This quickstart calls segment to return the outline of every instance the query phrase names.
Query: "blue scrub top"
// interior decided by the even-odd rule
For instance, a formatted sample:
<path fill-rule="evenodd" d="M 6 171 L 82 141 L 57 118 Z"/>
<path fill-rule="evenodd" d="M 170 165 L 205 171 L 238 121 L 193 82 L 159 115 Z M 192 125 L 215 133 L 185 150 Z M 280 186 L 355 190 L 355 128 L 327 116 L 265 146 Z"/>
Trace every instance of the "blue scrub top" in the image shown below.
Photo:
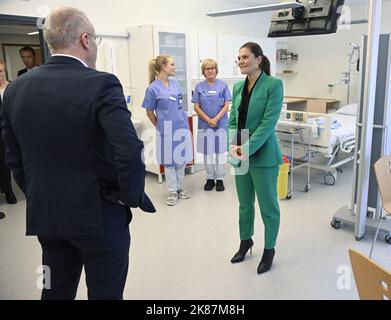
<path fill-rule="evenodd" d="M 209 118 L 214 118 L 221 110 L 227 101 L 232 101 L 231 93 L 227 85 L 224 81 L 216 79 L 212 85 L 209 85 L 207 79 L 197 84 L 193 93 L 192 102 L 197 103 L 205 114 L 207 114 Z M 227 137 L 228 117 L 227 113 L 218 121 L 216 129 L 209 127 L 208 123 L 198 117 L 198 128 L 197 151 L 204 154 L 221 153 L 225 153 L 227 149 Z"/>
<path fill-rule="evenodd" d="M 169 79 L 169 87 L 166 87 L 160 80 L 156 80 L 150 84 L 146 91 L 145 97 L 141 107 L 152 110 L 155 110 L 157 117 L 157 130 L 163 135 L 165 134 L 164 129 L 164 121 L 171 121 L 174 129 L 189 128 L 186 111 L 183 110 L 183 97 L 179 83 L 175 80 Z"/>
<path fill-rule="evenodd" d="M 170 79 L 168 88 L 160 80 L 156 80 L 150 84 L 146 91 L 145 97 L 142 104 L 143 108 L 155 111 L 157 118 L 157 151 L 156 153 L 158 162 L 163 165 L 168 167 L 179 166 L 187 163 L 193 160 L 191 135 L 189 128 L 187 113 L 183 109 L 183 97 L 179 83 L 175 79 Z M 179 138 L 175 134 L 179 129 L 183 129 L 183 136 L 180 141 L 175 141 Z M 175 151 L 177 147 L 183 149 L 179 156 Z"/>
<path fill-rule="evenodd" d="M 208 117 L 213 118 L 217 115 L 224 106 L 227 101 L 231 101 L 232 97 L 228 86 L 223 80 L 216 79 L 212 85 L 209 85 L 207 79 L 197 84 L 193 93 L 192 103 L 197 103 L 201 108 L 204 113 L 208 115 Z M 227 129 L 228 119 L 227 113 L 218 121 L 217 129 Z M 198 125 L 198 129 L 205 129 L 209 128 L 208 123 L 199 118 Z"/>

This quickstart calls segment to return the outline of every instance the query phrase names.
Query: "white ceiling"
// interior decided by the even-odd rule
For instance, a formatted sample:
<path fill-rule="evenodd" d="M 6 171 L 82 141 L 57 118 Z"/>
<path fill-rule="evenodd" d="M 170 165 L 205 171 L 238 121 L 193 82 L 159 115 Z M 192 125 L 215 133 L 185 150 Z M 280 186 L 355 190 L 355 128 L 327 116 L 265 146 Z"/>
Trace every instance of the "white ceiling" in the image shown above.
<path fill-rule="evenodd" d="M 295 0 L 223 0 L 226 2 L 237 4 L 242 6 L 254 6 L 282 2 L 291 2 Z M 368 1 L 366 0 L 345 0 L 345 4 L 349 5 L 350 4 L 360 4 L 365 3 Z M 389 0 L 382 0 L 385 1 L 391 1 Z"/>

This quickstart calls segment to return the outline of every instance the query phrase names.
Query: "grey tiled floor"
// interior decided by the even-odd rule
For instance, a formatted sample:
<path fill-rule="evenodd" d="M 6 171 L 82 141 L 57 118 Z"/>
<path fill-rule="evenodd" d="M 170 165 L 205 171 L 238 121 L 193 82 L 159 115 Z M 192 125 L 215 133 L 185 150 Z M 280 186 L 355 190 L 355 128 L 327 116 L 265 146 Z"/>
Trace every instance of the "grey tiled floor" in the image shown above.
<path fill-rule="evenodd" d="M 352 165 L 346 165 L 334 188 L 323 185 L 321 173 L 313 171 L 311 190 L 307 193 L 303 193 L 304 174 L 296 173 L 296 192 L 292 200 L 281 201 L 281 225 L 274 266 L 271 272 L 258 276 L 256 270 L 263 248 L 263 228 L 259 213 L 256 218 L 254 255 L 247 257 L 243 263 L 232 265 L 230 259 L 239 246 L 237 200 L 233 177 L 227 176 L 225 193 L 203 192 L 204 171 L 186 175 L 185 185 L 192 195 L 192 199 L 179 201 L 177 207 L 166 207 L 165 202 L 165 185 L 159 185 L 155 176 L 147 175 L 147 190 L 157 206 L 157 215 L 147 215 L 135 209 L 131 227 L 132 239 L 129 274 L 124 295 L 126 299 L 358 299 L 352 274 L 350 290 L 341 290 L 337 288 L 338 268 L 345 265 L 350 266 L 347 249 L 356 248 L 368 255 L 371 243 L 372 234 L 360 242 L 355 241 L 352 228 L 343 228 L 337 231 L 329 227 L 333 212 L 349 202 L 351 190 Z M 37 274 L 41 252 L 37 240 L 33 237 L 25 237 L 25 200 L 13 206 L 2 203 L 0 210 L 7 213 L 6 219 L 0 221 L 0 299 L 39 299 L 40 293 L 36 286 Z M 374 258 L 386 268 L 391 270 L 391 247 L 381 239 L 377 245 Z M 86 289 L 83 276 L 77 298 L 86 300 Z"/>

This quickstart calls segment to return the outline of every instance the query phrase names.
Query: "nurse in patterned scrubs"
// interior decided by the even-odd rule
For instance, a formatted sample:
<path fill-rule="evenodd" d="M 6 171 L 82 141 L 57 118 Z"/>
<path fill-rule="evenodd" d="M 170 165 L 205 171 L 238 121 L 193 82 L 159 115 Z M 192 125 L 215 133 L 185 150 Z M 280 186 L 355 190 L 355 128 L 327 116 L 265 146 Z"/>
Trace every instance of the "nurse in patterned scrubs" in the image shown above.
<path fill-rule="evenodd" d="M 182 184 L 185 173 L 185 165 L 193 160 L 193 150 L 191 133 L 189 129 L 188 118 L 187 114 L 183 109 L 183 97 L 179 83 L 176 80 L 168 77 L 174 77 L 176 73 L 175 63 L 172 57 L 168 55 L 160 55 L 152 60 L 149 67 L 150 75 L 150 84 L 146 91 L 142 107 L 146 109 L 147 115 L 150 120 L 157 129 L 156 150 L 156 155 L 158 163 L 164 166 L 167 186 L 169 193 L 167 199 L 166 204 L 173 207 L 177 202 L 178 198 L 183 199 L 190 199 L 190 194 L 182 188 Z"/>
<path fill-rule="evenodd" d="M 193 93 L 192 101 L 194 104 L 194 108 L 199 117 L 198 126 L 198 136 L 197 151 L 204 154 L 204 161 L 207 175 L 204 190 L 209 191 L 216 187 L 216 191 L 225 191 L 224 182 L 226 157 L 225 153 L 227 149 L 227 128 L 228 118 L 227 113 L 231 99 L 231 94 L 227 84 L 223 81 L 216 78 L 218 71 L 218 67 L 217 62 L 212 59 L 207 59 L 202 62 L 201 70 L 206 80 L 198 83 Z"/>

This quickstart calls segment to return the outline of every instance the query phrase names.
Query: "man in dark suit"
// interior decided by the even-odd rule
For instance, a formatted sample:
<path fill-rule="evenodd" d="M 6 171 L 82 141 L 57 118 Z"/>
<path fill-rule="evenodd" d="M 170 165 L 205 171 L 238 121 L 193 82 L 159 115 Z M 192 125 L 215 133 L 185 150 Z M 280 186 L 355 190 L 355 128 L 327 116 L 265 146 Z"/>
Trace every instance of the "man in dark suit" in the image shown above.
<path fill-rule="evenodd" d="M 6 197 L 6 202 L 9 204 L 16 204 L 17 200 L 12 188 L 11 178 L 11 174 L 9 169 L 6 164 L 5 157 L 5 147 L 3 139 L 0 136 L 0 184 L 2 192 L 4 192 Z M 0 115 L 3 108 L 2 107 L 2 99 L 0 95 Z M 1 133 L 1 128 L 0 130 L 0 135 Z"/>
<path fill-rule="evenodd" d="M 44 36 L 53 54 L 47 63 L 17 79 L 8 86 L 4 96 L 3 135 L 7 151 L 7 162 L 13 173 L 15 180 L 25 194 L 27 201 L 27 235 L 37 235 L 43 251 L 43 265 L 50 268 L 50 282 L 46 280 L 41 299 L 74 299 L 76 294 L 82 268 L 84 265 L 89 299 L 122 299 L 128 268 L 130 237 L 128 225 L 131 219 L 131 208 L 139 207 L 146 212 L 155 212 L 153 205 L 144 193 L 145 167 L 142 158 L 143 143 L 138 139 L 128 111 L 121 84 L 114 75 L 94 70 L 99 39 L 95 34 L 94 28 L 83 12 L 72 8 L 62 8 L 52 12 L 45 22 Z M 40 84 L 38 92 L 36 83 Z"/>
<path fill-rule="evenodd" d="M 7 204 L 16 204 L 17 200 L 12 190 L 11 175 L 10 171 L 6 164 L 5 159 L 5 146 L 3 140 L 0 135 L 0 188 L 3 193 L 5 193 Z M 6 77 L 6 62 L 2 59 L 0 59 L 0 115 L 2 108 L 2 102 L 3 94 L 6 88 L 9 84 Z M 1 118 L 0 121 L 1 124 Z M 0 132 L 1 135 L 1 129 Z"/>
<path fill-rule="evenodd" d="M 24 47 L 19 50 L 20 56 L 22 60 L 26 67 L 26 68 L 19 70 L 17 74 L 18 77 L 32 70 L 37 67 L 36 62 L 36 55 L 35 50 L 31 47 Z"/>

